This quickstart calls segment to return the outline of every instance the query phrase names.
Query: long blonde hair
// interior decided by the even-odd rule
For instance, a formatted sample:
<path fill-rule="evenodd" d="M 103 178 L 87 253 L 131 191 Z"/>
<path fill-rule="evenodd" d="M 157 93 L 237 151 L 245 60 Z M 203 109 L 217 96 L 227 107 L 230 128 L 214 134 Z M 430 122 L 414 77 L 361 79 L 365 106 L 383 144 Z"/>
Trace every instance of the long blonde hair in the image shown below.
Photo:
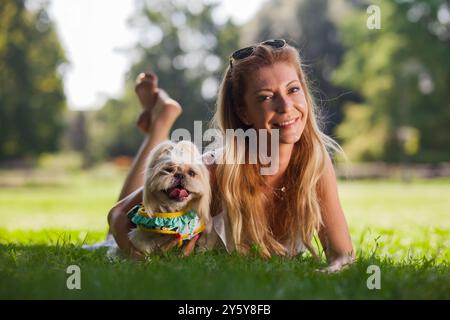
<path fill-rule="evenodd" d="M 286 175 L 289 179 L 285 185 L 286 189 L 285 198 L 277 207 L 276 216 L 270 216 L 267 209 L 270 205 L 264 191 L 263 177 L 259 174 L 260 164 L 239 164 L 243 154 L 242 145 L 237 144 L 236 139 L 232 139 L 225 144 L 223 154 L 223 161 L 217 165 L 215 172 L 216 187 L 223 207 L 227 213 L 235 248 L 238 252 L 248 253 L 253 246 L 264 256 L 279 255 L 295 255 L 299 238 L 313 255 L 317 256 L 311 243 L 314 235 L 319 229 L 322 222 L 318 194 L 318 183 L 325 167 L 328 148 L 334 150 L 340 147 L 320 130 L 317 121 L 317 111 L 307 84 L 307 80 L 301 66 L 301 60 L 297 49 L 287 44 L 283 48 L 275 49 L 265 45 L 257 45 L 252 55 L 244 59 L 233 61 L 233 65 L 227 68 L 220 86 L 217 107 L 212 123 L 224 136 L 227 129 L 250 129 L 237 115 L 238 110 L 244 103 L 247 76 L 259 68 L 272 65 L 278 62 L 286 62 L 295 67 L 306 99 L 308 111 L 307 122 L 301 137 L 295 144 Z"/>

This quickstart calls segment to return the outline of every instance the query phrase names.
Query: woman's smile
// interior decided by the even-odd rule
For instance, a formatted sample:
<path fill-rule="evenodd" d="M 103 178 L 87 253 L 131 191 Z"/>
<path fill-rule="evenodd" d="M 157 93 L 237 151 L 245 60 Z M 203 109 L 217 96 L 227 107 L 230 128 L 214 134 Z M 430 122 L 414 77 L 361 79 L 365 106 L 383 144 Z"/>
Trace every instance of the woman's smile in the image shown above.
<path fill-rule="evenodd" d="M 277 123 L 274 123 L 273 126 L 274 129 L 290 129 L 295 127 L 298 122 L 298 121 L 300 117 L 299 117 L 294 118 L 294 119 Z"/>

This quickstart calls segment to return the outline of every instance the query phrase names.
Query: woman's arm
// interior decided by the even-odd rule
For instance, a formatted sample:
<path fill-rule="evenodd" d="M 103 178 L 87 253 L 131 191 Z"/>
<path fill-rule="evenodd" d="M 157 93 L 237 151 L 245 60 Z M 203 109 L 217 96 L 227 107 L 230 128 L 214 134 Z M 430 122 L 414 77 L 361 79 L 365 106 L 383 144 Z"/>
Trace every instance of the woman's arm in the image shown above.
<path fill-rule="evenodd" d="M 331 159 L 327 156 L 325 171 L 320 181 L 318 190 L 320 199 L 323 225 L 319 231 L 319 237 L 326 254 L 329 266 L 324 270 L 330 272 L 339 271 L 342 267 L 352 262 L 354 257 L 353 247 L 346 220 L 340 203 L 337 186 L 336 176 Z"/>
<path fill-rule="evenodd" d="M 110 230 L 122 252 L 127 256 L 138 259 L 142 257 L 142 254 L 134 247 L 129 239 L 128 235 L 131 230 L 134 226 L 130 220 L 127 216 L 127 212 L 142 201 L 142 192 L 143 188 L 142 187 L 137 190 L 133 192 L 123 199 L 116 204 L 110 211 L 108 215 L 108 222 Z"/>

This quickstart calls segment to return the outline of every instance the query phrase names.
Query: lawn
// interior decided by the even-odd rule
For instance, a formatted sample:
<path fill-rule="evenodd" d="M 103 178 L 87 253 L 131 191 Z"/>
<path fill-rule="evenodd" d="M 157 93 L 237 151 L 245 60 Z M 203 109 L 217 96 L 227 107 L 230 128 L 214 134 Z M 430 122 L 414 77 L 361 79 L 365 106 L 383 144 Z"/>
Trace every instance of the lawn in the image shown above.
<path fill-rule="evenodd" d="M 291 259 L 276 257 L 266 260 L 254 256 L 246 257 L 227 255 L 222 249 L 181 259 L 178 251 L 153 255 L 145 262 L 118 261 L 112 262 L 105 258 L 105 251 L 87 252 L 79 247 L 84 243 L 93 243 L 102 239 L 106 231 L 106 214 L 118 195 L 125 171 L 109 166 L 103 166 L 93 170 L 68 173 L 56 170 L 0 171 L 0 298 L 7 299 L 79 299 L 268 299 L 313 299 L 317 298 L 356 299 L 450 299 L 450 179 L 419 180 L 408 183 L 397 181 L 339 181 L 339 191 L 358 258 L 357 263 L 339 274 L 323 274 L 316 271 L 324 262 L 316 262 L 308 254 Z M 81 272 L 81 290 L 69 290 L 65 283 L 69 276 L 66 272 L 68 265 L 79 265 Z M 369 290 L 366 283 L 369 276 L 367 269 L 369 265 L 378 265 L 381 271 L 381 289 Z"/>

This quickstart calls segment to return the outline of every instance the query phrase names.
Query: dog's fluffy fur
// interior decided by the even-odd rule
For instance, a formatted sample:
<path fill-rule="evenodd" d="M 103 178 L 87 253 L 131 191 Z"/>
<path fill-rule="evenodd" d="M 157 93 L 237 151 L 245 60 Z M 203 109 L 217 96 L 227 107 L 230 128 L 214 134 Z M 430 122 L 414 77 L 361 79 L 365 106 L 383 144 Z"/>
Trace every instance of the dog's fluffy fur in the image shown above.
<path fill-rule="evenodd" d="M 175 212 L 187 209 L 195 209 L 199 217 L 205 225 L 204 233 L 209 234 L 212 229 L 212 220 L 210 214 L 211 191 L 208 170 L 202 161 L 202 157 L 194 144 L 188 141 L 181 141 L 177 143 L 167 141 L 156 146 L 149 156 L 146 168 L 143 196 L 143 204 L 149 216 L 156 212 Z M 136 228 L 131 231 L 129 235 L 131 241 L 138 250 L 147 254 L 152 252 L 170 239 L 167 235 L 148 232 L 144 232 Z M 206 240 L 202 236 L 198 243 L 202 250 L 207 249 Z"/>

